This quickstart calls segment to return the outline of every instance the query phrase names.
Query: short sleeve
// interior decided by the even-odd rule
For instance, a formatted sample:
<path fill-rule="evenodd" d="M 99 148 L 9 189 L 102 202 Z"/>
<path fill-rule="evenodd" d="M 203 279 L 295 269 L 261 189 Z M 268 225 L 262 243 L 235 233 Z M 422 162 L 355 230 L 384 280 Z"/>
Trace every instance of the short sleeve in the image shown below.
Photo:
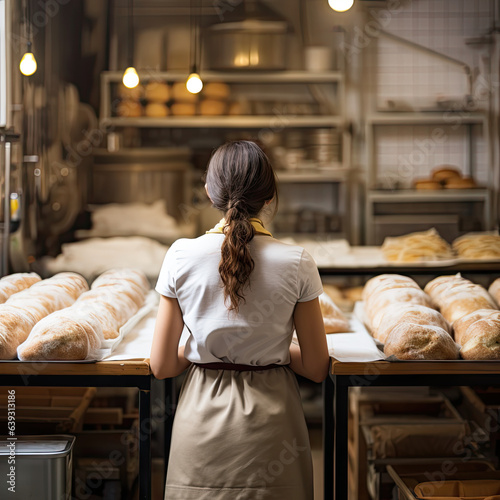
<path fill-rule="evenodd" d="M 297 281 L 298 297 L 297 302 L 305 302 L 313 300 L 323 293 L 323 289 L 321 280 L 317 266 L 311 255 L 305 250 L 303 250 L 298 267 Z"/>
<path fill-rule="evenodd" d="M 177 298 L 176 289 L 176 261 L 175 252 L 176 254 L 175 242 L 169 249 L 166 254 L 162 265 L 155 289 L 159 293 L 164 296 L 172 298 Z"/>

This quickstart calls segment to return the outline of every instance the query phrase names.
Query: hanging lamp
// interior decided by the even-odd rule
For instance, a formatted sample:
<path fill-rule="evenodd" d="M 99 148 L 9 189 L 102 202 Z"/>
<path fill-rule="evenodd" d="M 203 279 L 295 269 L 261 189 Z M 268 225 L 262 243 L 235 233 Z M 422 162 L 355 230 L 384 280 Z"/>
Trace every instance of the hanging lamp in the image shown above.
<path fill-rule="evenodd" d="M 128 15 L 127 13 L 128 21 L 128 48 L 128 66 L 124 72 L 122 79 L 123 85 L 128 88 L 136 88 L 140 81 L 139 76 L 133 64 L 134 37 L 133 20 L 133 0 L 128 0 Z"/>
<path fill-rule="evenodd" d="M 344 12 L 348 10 L 353 6 L 354 2 L 354 0 L 328 0 L 329 6 L 334 10 L 338 12 Z"/>
<path fill-rule="evenodd" d="M 199 93 L 204 86 L 199 74 L 200 50 L 199 46 L 200 40 L 199 31 L 201 4 L 199 4 L 198 15 L 193 15 L 193 9 L 192 0 L 191 0 L 190 9 L 191 38 L 190 53 L 190 58 L 192 63 L 191 70 L 186 82 L 186 87 L 189 92 L 193 94 Z M 194 18 L 194 24 L 193 21 L 193 16 Z"/>
<path fill-rule="evenodd" d="M 24 6 L 26 30 L 27 45 L 27 49 L 20 61 L 19 68 L 22 74 L 26 76 L 31 76 L 36 72 L 37 68 L 37 63 L 34 55 L 32 51 L 31 28 L 30 5 L 30 0 L 25 0 Z"/>

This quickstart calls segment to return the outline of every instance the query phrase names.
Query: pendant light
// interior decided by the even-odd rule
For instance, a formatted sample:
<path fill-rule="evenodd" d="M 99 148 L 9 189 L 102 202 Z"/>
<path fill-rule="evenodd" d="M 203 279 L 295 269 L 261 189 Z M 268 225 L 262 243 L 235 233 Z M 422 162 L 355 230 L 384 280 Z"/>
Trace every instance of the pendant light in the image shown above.
<path fill-rule="evenodd" d="M 34 55 L 32 51 L 31 30 L 30 5 L 30 0 L 25 0 L 25 18 L 26 30 L 27 46 L 27 50 L 24 54 L 20 62 L 19 67 L 22 74 L 26 76 L 30 76 L 36 72 L 37 68 L 37 63 Z"/>
<path fill-rule="evenodd" d="M 199 45 L 200 41 L 199 31 L 201 4 L 199 4 L 198 15 L 193 16 L 193 9 L 192 0 L 191 0 L 190 11 L 191 37 L 191 42 L 190 49 L 192 66 L 191 67 L 191 71 L 186 82 L 186 87 L 189 92 L 193 94 L 199 93 L 203 87 L 203 83 L 198 72 L 200 55 Z"/>
<path fill-rule="evenodd" d="M 348 10 L 353 6 L 354 2 L 354 0 L 328 0 L 329 6 L 334 10 L 338 12 L 344 12 Z"/>
<path fill-rule="evenodd" d="M 128 66 L 125 71 L 123 75 L 122 81 L 124 86 L 128 88 L 136 88 L 140 81 L 139 76 L 136 70 L 133 65 L 134 38 L 133 19 L 133 0 L 128 0 L 128 15 L 127 13 L 128 21 L 128 48 Z"/>

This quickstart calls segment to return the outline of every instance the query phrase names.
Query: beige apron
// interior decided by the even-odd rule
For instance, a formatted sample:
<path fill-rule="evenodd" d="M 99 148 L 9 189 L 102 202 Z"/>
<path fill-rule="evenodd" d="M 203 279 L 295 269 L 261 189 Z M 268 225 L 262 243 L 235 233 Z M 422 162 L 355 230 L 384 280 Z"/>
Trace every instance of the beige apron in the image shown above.
<path fill-rule="evenodd" d="M 312 461 L 308 434 L 295 375 L 289 368 L 285 366 L 266 370 L 250 371 L 218 370 L 192 365 L 189 369 L 182 388 L 174 421 L 165 495 L 167 500 L 313 500 Z"/>

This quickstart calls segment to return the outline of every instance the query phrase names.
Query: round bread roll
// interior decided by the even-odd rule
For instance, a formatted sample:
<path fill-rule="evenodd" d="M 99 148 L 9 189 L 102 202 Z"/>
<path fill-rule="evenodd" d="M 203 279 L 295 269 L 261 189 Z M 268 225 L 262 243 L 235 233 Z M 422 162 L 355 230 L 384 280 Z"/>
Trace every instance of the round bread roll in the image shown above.
<path fill-rule="evenodd" d="M 196 113 L 196 106 L 197 105 L 189 103 L 177 102 L 170 107 L 172 115 L 177 116 L 194 116 Z"/>
<path fill-rule="evenodd" d="M 497 278 L 490 286 L 488 290 L 489 293 L 493 298 L 496 302 L 497 306 L 499 306 L 500 308 L 500 278 Z"/>
<path fill-rule="evenodd" d="M 145 99 L 150 102 L 155 103 L 163 103 L 167 102 L 170 98 L 170 91 L 169 87 L 166 83 L 160 82 L 149 82 L 145 87 Z"/>
<path fill-rule="evenodd" d="M 466 178 L 453 178 L 445 180 L 445 189 L 472 189 L 477 187 L 477 185 L 473 178 L 468 177 Z"/>
<path fill-rule="evenodd" d="M 141 85 L 137 85 L 136 87 L 132 88 L 125 87 L 121 82 L 117 88 L 117 96 L 124 100 L 138 101 L 142 98 L 144 91 L 144 87 Z"/>
<path fill-rule="evenodd" d="M 386 282 L 395 283 L 406 283 L 418 286 L 414 280 L 406 276 L 395 274 L 382 274 L 369 279 L 365 284 L 362 294 L 362 300 L 366 300 L 375 288 L 381 284 Z"/>
<path fill-rule="evenodd" d="M 420 325 L 412 323 L 399 323 L 391 332 L 386 341 L 384 348 L 384 353 L 388 356 L 394 356 L 401 360 L 450 360 L 458 358 L 458 347 L 448 333 L 443 329 L 437 326 L 427 325 Z"/>
<path fill-rule="evenodd" d="M 198 95 L 190 93 L 187 89 L 185 82 L 177 82 L 173 84 L 171 91 L 171 97 L 179 102 L 188 103 L 196 103 L 198 99 Z"/>
<path fill-rule="evenodd" d="M 422 305 L 412 304 L 401 305 L 399 304 L 394 304 L 386 308 L 381 321 L 379 327 L 371 332 L 374 338 L 384 344 L 392 331 L 399 323 L 410 323 L 420 325 L 425 325 L 438 326 L 449 333 L 451 330 L 449 325 L 441 314 L 434 309 Z"/>
<path fill-rule="evenodd" d="M 438 190 L 442 189 L 442 186 L 440 182 L 430 179 L 420 179 L 422 180 L 418 180 L 414 181 L 414 185 L 415 189 L 420 190 Z"/>
<path fill-rule="evenodd" d="M 439 182 L 444 181 L 451 178 L 461 178 L 461 171 L 456 167 L 448 165 L 444 165 L 437 167 L 433 170 L 432 175 L 432 179 Z"/>
<path fill-rule="evenodd" d="M 210 116 L 225 115 L 227 108 L 227 104 L 221 101 L 210 99 L 204 99 L 200 104 L 200 114 L 206 116 Z"/>
<path fill-rule="evenodd" d="M 479 319 L 470 325 L 461 338 L 461 343 L 462 347 L 460 351 L 461 356 L 467 360 L 496 360 L 500 359 L 500 318 L 496 315 Z"/>
<path fill-rule="evenodd" d="M 464 316 L 456 321 L 453 326 L 454 336 L 455 340 L 458 344 L 462 345 L 462 338 L 472 324 L 479 320 L 486 318 L 500 319 L 500 311 L 489 309 L 480 309 L 475 311 Z"/>
<path fill-rule="evenodd" d="M 126 100 L 122 100 L 117 106 L 116 110 L 117 116 L 130 118 L 139 117 L 143 115 L 143 109 L 140 103 L 136 101 Z"/>
<path fill-rule="evenodd" d="M 164 104 L 153 102 L 151 102 L 146 105 L 144 109 L 145 116 L 152 117 L 164 117 L 168 116 L 169 112 L 169 111 L 168 107 Z"/>
<path fill-rule="evenodd" d="M 495 309 L 496 307 L 493 300 L 485 294 L 471 293 L 467 291 L 460 291 L 455 293 L 443 302 L 440 308 L 441 313 L 448 322 L 452 324 L 464 316 L 480 309 Z"/>
<path fill-rule="evenodd" d="M 209 82 L 204 85 L 203 90 L 203 94 L 206 98 L 220 100 L 224 100 L 228 98 L 230 94 L 230 88 L 227 84 L 223 83 L 215 82 Z"/>

